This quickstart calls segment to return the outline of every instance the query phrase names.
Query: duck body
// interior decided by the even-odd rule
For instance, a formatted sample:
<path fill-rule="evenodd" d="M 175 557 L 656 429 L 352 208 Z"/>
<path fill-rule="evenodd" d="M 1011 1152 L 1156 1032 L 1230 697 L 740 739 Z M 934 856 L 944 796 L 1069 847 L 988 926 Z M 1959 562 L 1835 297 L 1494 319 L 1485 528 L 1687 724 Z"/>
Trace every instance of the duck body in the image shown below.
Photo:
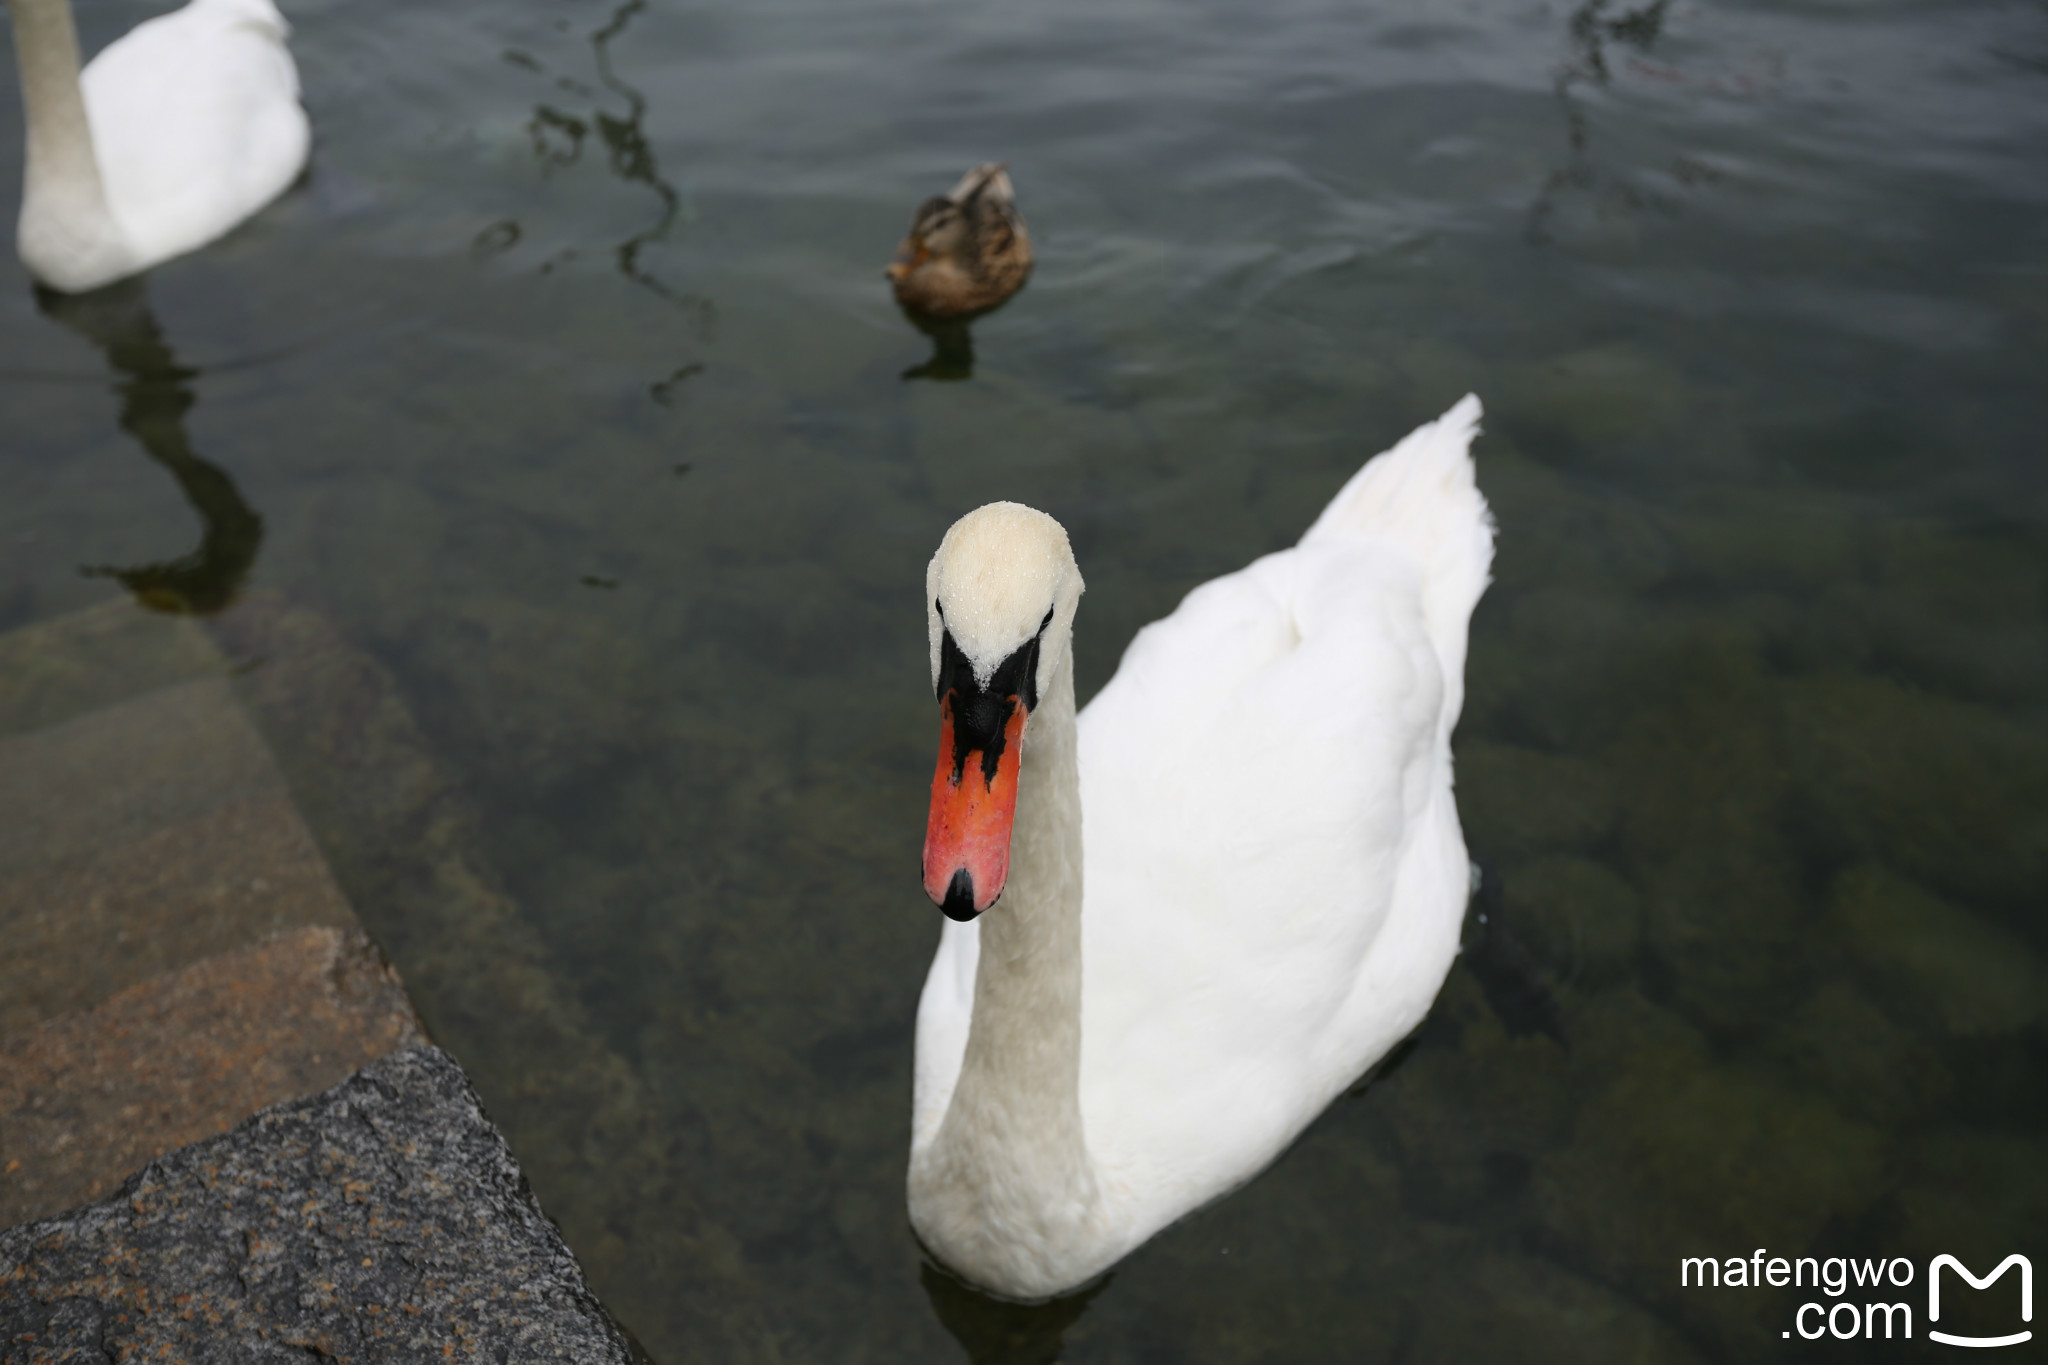
<path fill-rule="evenodd" d="M 970 170 L 947 195 L 930 198 L 920 206 L 893 263 L 886 270 L 899 305 L 920 319 L 946 321 L 968 318 L 998 306 L 1024 286 L 1034 263 L 1031 242 L 1007 173 L 1000 163 L 985 163 Z"/>
<path fill-rule="evenodd" d="M 1456 954 L 1470 874 L 1451 787 L 1449 738 L 1462 702 L 1467 619 L 1488 578 L 1493 528 L 1467 453 L 1480 408 L 1470 397 L 1356 474 L 1298 545 L 1194 590 L 1171 616 L 1140 631 L 1112 680 L 1078 717 L 1073 711 L 1069 608 L 1056 606 L 1035 648 L 1054 662 L 1022 729 L 1013 844 L 1001 899 L 970 918 L 959 885 L 986 878 L 970 846 L 943 902 L 949 917 L 920 1002 L 909 1192 L 912 1225 L 939 1260 L 983 1288 L 1014 1299 L 1043 1299 L 1086 1283 L 1166 1225 L 1257 1175 L 1330 1102 L 1422 1021 Z M 945 594 L 950 581 L 972 577 L 956 556 L 937 573 L 943 628 L 974 615 L 973 593 Z M 952 845 L 927 831 L 927 890 L 937 895 Z M 945 764 L 934 780 L 935 830 Z"/>
<path fill-rule="evenodd" d="M 286 190 L 306 165 L 311 129 L 299 98 L 298 75 L 285 41 L 289 28 L 270 0 L 193 0 L 181 9 L 145 22 L 111 44 L 81 71 L 68 0 L 6 0 L 14 16 L 28 137 L 18 248 L 24 263 L 41 284 L 66 292 L 88 291 L 203 246 L 228 232 Z"/>

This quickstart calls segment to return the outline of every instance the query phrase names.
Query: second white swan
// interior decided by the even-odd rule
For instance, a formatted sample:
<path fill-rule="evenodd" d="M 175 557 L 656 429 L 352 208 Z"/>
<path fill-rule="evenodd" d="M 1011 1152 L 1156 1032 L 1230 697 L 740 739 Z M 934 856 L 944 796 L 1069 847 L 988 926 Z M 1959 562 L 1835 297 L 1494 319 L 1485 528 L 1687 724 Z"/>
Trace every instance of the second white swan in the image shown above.
<path fill-rule="evenodd" d="M 1461 707 L 1468 619 L 1489 577 L 1494 529 L 1468 454 L 1481 408 L 1470 396 L 1356 473 L 1297 545 L 1194 590 L 1172 615 L 1138 633 L 1110 684 L 1076 717 L 1071 629 L 1084 584 L 1062 527 L 1047 515 L 1007 502 L 980 508 L 953 525 L 927 571 L 930 659 L 942 730 L 924 853 L 924 888 L 948 916 L 918 1015 L 909 1208 L 919 1238 L 950 1269 L 1000 1296 L 1039 1300 L 1085 1284 L 1170 1222 L 1258 1174 L 1333 1099 L 1421 1021 L 1454 959 L 1470 873 L 1452 792 L 1450 737 Z"/>
<path fill-rule="evenodd" d="M 20 257 L 38 282 L 64 292 L 83 293 L 213 242 L 267 204 L 296 180 L 308 157 L 311 130 L 299 99 L 298 73 L 285 43 L 287 27 L 271 0 L 200 0 L 145 22 L 107 47 L 83 72 L 69 0 L 5 0 L 13 17 L 26 127 L 24 186 L 17 240 Z"/>

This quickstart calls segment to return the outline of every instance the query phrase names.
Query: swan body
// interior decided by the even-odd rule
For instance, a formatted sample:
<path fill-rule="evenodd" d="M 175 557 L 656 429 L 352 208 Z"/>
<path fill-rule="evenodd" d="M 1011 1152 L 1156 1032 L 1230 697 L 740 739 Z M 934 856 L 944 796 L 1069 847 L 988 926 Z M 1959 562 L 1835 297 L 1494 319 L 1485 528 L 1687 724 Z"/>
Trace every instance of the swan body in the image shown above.
<path fill-rule="evenodd" d="M 934 197 L 921 204 L 894 261 L 886 269 L 899 305 L 918 317 L 938 321 L 967 318 L 997 306 L 1021 289 L 1030 274 L 1034 259 L 1030 239 L 1003 164 L 984 163 L 969 170 L 947 195 Z"/>
<path fill-rule="evenodd" d="M 299 99 L 298 74 L 285 43 L 287 27 L 271 0 L 194 0 L 177 11 L 146 21 L 104 49 L 82 73 L 69 0 L 5 0 L 13 16 L 27 130 L 27 151 L 17 249 L 35 279 L 59 291 L 83 293 L 214 241 L 266 205 L 296 180 L 308 157 L 311 130 Z"/>
<path fill-rule="evenodd" d="M 1042 512 L 996 503 L 957 522 L 930 565 L 926 598 L 943 729 L 925 857 L 925 889 L 949 916 L 919 1004 L 909 1188 L 910 1220 L 926 1246 L 956 1273 L 1001 1296 L 1040 1300 L 1086 1283 L 1170 1222 L 1255 1176 L 1331 1101 L 1422 1021 L 1456 955 L 1470 872 L 1452 792 L 1450 736 L 1461 707 L 1468 618 L 1488 579 L 1494 527 L 1468 457 L 1481 406 L 1470 396 L 1356 473 L 1297 545 L 1193 590 L 1173 614 L 1139 632 L 1107 687 L 1075 715 L 1070 631 L 1083 584 L 1061 528 Z M 1015 808 L 1006 850 L 989 833 L 1009 799 Z"/>

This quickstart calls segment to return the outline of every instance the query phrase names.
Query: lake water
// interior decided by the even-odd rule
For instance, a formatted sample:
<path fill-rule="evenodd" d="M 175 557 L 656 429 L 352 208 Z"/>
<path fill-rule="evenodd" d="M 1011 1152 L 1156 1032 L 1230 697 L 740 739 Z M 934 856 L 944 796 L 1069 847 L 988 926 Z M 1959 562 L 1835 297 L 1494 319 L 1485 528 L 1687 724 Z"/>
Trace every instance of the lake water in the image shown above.
<path fill-rule="evenodd" d="M 0 629 L 46 620 L 125 592 L 211 617 L 356 907 L 480 1088 L 605 1300 L 657 1361 L 1737 1361 L 1928 1352 L 1784 1338 L 1809 1290 L 1679 1288 L 1681 1256 L 1959 1256 L 1980 1272 L 2013 1250 L 2048 1256 L 2048 459 L 2048 10 L 2037 0 L 1757 3 L 1495 0 L 1035 3 L 286 0 L 317 141 L 308 180 L 244 230 L 146 280 L 159 344 L 36 299 L 10 254 L 0 270 Z M 924 1266 L 903 1211 L 912 1017 L 938 923 L 914 872 L 936 724 L 925 671 L 922 566 L 954 516 L 1001 497 L 1060 516 L 1089 580 L 1076 643 L 1083 697 L 1106 680 L 1127 638 L 1198 582 L 1292 541 L 1356 465 L 1470 389 L 1488 405 L 1477 468 L 1501 525 L 1496 581 L 1474 618 L 1457 790 L 1482 885 L 1460 962 L 1417 1040 L 1250 1186 L 1160 1236 L 1087 1296 L 1031 1310 L 982 1300 Z M 974 327 L 971 375 L 904 322 L 879 276 L 915 204 L 984 158 L 1007 159 L 1040 253 L 1028 290 Z M 79 0 L 89 51 L 152 7 Z M 0 100 L 0 184 L 19 185 L 19 109 Z"/>

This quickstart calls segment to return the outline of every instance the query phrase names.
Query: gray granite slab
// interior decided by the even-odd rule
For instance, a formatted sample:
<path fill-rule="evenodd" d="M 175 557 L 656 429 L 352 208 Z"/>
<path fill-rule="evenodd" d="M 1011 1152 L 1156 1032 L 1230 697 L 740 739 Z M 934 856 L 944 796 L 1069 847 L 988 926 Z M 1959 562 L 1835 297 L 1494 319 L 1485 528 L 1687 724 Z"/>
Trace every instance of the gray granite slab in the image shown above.
<path fill-rule="evenodd" d="M 575 1258 L 533 1198 L 519 1167 L 458 1066 L 439 1049 L 422 1046 L 393 1053 L 326 1092 L 263 1111 L 230 1132 L 152 1161 L 106 1201 L 0 1233 L 0 1362 L 70 1361 L 305 1362 L 310 1355 L 341 1361 L 626 1362 L 634 1358 L 626 1339 L 588 1289 Z"/>

